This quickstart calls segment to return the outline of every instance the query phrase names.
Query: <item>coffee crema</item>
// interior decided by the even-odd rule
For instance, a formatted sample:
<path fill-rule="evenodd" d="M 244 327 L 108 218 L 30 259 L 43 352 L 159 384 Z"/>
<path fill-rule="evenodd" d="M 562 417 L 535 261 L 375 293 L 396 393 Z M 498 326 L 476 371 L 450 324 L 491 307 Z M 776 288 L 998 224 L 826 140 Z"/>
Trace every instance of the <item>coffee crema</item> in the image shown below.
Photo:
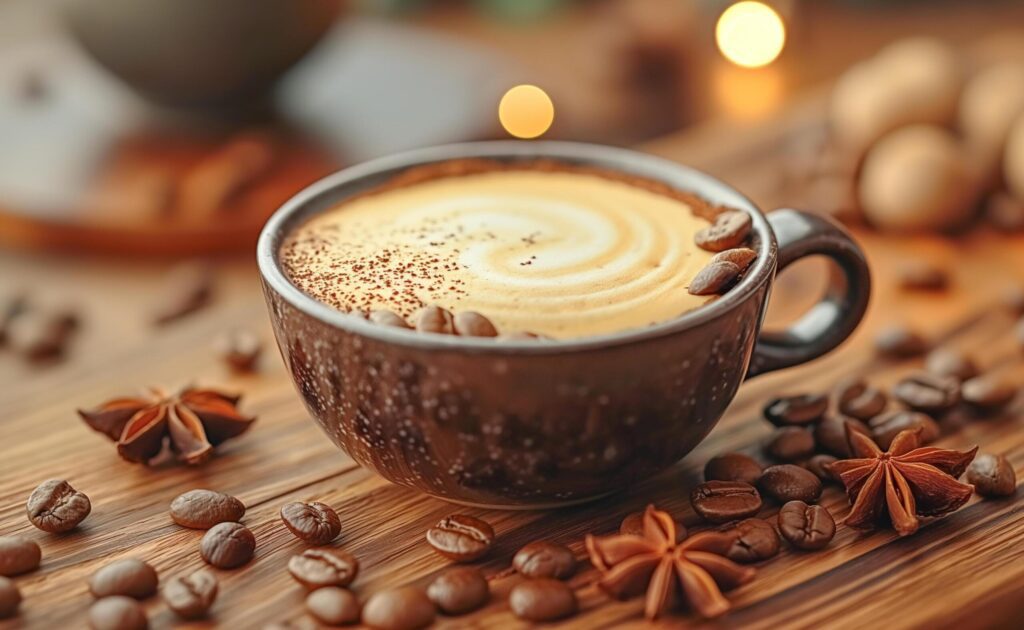
<path fill-rule="evenodd" d="M 657 182 L 635 182 L 590 171 L 522 166 L 475 170 L 420 179 L 406 177 L 376 191 L 350 199 L 304 223 L 286 238 L 280 254 L 290 280 L 311 297 L 347 313 L 387 309 L 407 317 L 425 305 L 437 305 L 454 312 L 475 311 L 486 315 L 502 332 L 527 331 L 561 339 L 611 333 L 666 321 L 706 303 L 713 297 L 690 295 L 686 288 L 714 254 L 694 245 L 695 233 L 709 225 L 707 204 L 683 194 L 663 194 Z"/>

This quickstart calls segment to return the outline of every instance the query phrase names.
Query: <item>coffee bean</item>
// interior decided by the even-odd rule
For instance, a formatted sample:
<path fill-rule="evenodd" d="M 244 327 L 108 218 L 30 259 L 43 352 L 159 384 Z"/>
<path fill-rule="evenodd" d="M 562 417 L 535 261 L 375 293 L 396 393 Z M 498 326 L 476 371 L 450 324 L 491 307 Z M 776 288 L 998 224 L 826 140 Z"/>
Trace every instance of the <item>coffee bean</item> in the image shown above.
<path fill-rule="evenodd" d="M 818 454 L 809 458 L 803 465 L 806 469 L 810 471 L 823 481 L 839 481 L 831 472 L 830 465 L 838 459 L 830 454 Z"/>
<path fill-rule="evenodd" d="M 860 379 L 845 380 L 835 389 L 834 396 L 838 410 L 845 415 L 860 420 L 865 421 L 883 412 L 888 403 L 888 397 L 881 390 L 866 383 Z"/>
<path fill-rule="evenodd" d="M 6 577 L 0 576 L 0 620 L 12 617 L 16 614 L 21 601 L 21 594 L 14 582 Z"/>
<path fill-rule="evenodd" d="M 325 545 L 337 537 L 341 530 L 341 523 L 338 514 L 329 506 L 320 502 L 307 503 L 293 502 L 282 507 L 280 511 L 280 517 L 288 529 L 299 539 L 309 544 L 316 545 Z"/>
<path fill-rule="evenodd" d="M 442 308 L 430 305 L 423 308 L 413 315 L 414 326 L 417 331 L 444 334 L 454 334 L 453 319 L 450 312 Z"/>
<path fill-rule="evenodd" d="M 389 310 L 374 310 L 369 315 L 369 321 L 379 325 L 399 328 L 410 329 L 409 325 L 403 318 Z"/>
<path fill-rule="evenodd" d="M 1024 231 L 1024 204 L 1008 193 L 1000 191 L 992 194 L 985 205 L 984 210 L 984 218 L 996 230 L 1006 233 L 1013 233 Z"/>
<path fill-rule="evenodd" d="M 470 516 L 462 515 L 452 515 L 443 519 L 436 525 L 428 530 L 426 534 L 427 542 L 440 554 L 456 562 L 467 562 L 475 560 L 485 555 L 492 546 L 495 535 L 492 527 L 484 521 Z"/>
<path fill-rule="evenodd" d="M 996 412 L 1007 406 L 1016 398 L 1018 391 L 1010 382 L 996 375 L 985 375 L 973 378 L 963 383 L 961 390 L 961 394 L 964 401 L 973 407 L 984 412 Z"/>
<path fill-rule="evenodd" d="M 738 247 L 745 241 L 751 230 L 751 217 L 745 213 L 740 211 L 727 211 L 718 215 L 712 225 L 697 232 L 695 236 L 695 243 L 701 248 L 708 251 L 719 252 Z"/>
<path fill-rule="evenodd" d="M 722 251 L 716 254 L 711 258 L 711 262 L 717 262 L 721 261 L 730 262 L 738 266 L 741 272 L 746 270 L 755 259 L 757 255 L 754 250 L 747 248 L 735 248 Z"/>
<path fill-rule="evenodd" d="M 742 521 L 724 531 L 733 537 L 733 542 L 724 555 L 731 560 L 742 563 L 749 563 L 756 562 L 773 557 L 779 552 L 780 546 L 779 537 L 773 526 L 769 523 L 761 519 L 751 518 Z"/>
<path fill-rule="evenodd" d="M 725 292 L 734 284 L 741 274 L 741 270 L 736 264 L 726 261 L 711 262 L 697 273 L 688 287 L 688 292 L 692 295 L 702 296 L 707 295 L 717 295 Z"/>
<path fill-rule="evenodd" d="M 29 521 L 39 529 L 52 533 L 66 532 L 78 526 L 91 512 L 91 503 L 86 495 L 76 490 L 64 480 L 52 479 L 41 483 L 30 495 L 26 505 Z"/>
<path fill-rule="evenodd" d="M 946 289 L 949 283 L 948 273 L 944 269 L 925 261 L 908 261 L 898 268 L 897 274 L 900 287 L 906 290 L 929 291 L 940 291 Z"/>
<path fill-rule="evenodd" d="M 690 496 L 691 505 L 698 514 L 706 520 L 715 523 L 721 523 L 744 518 L 754 515 L 760 510 L 762 503 L 760 495 L 755 487 L 747 483 L 722 481 L 709 481 L 694 488 Z"/>
<path fill-rule="evenodd" d="M 240 500 L 232 496 L 222 493 L 204 489 L 197 489 L 185 492 L 174 499 L 170 506 L 170 514 L 173 521 L 181 526 L 194 529 L 208 529 L 219 523 L 226 522 L 239 522 L 245 512 L 245 507 Z"/>
<path fill-rule="evenodd" d="M 878 353 L 885 357 L 900 359 L 918 356 L 927 351 L 929 344 L 920 334 L 901 326 L 893 326 L 882 330 L 875 338 L 875 346 Z"/>
<path fill-rule="evenodd" d="M 444 613 L 450 615 L 459 615 L 469 613 L 482 607 L 490 598 L 489 586 L 481 571 L 475 567 L 467 567 L 463 566 L 448 569 L 435 578 L 428 587 L 426 593 L 429 599 Z"/>
<path fill-rule="evenodd" d="M 893 389 L 893 394 L 896 399 L 913 409 L 929 413 L 943 412 L 955 406 L 960 401 L 960 381 L 954 377 L 934 375 L 927 372 L 919 372 L 905 378 L 895 385 Z"/>
<path fill-rule="evenodd" d="M 201 569 L 183 577 L 179 576 L 174 578 L 165 584 L 161 591 L 162 598 L 166 604 L 178 617 L 188 620 L 194 620 L 204 618 L 218 595 L 218 582 L 215 576 L 209 571 Z"/>
<path fill-rule="evenodd" d="M 643 520 L 644 512 L 634 512 L 627 515 L 620 524 L 619 533 L 629 535 L 643 536 Z M 683 523 L 676 520 L 676 542 L 679 543 L 687 537 L 687 530 Z"/>
<path fill-rule="evenodd" d="M 39 566 L 41 559 L 41 551 L 39 546 L 33 541 L 21 536 L 1 536 L 0 541 L 0 576 L 10 577 L 33 571 Z"/>
<path fill-rule="evenodd" d="M 242 374 L 251 373 L 255 371 L 262 352 L 262 343 L 258 337 L 250 331 L 238 329 L 226 332 L 217 337 L 214 342 L 214 349 L 221 360 L 231 371 Z"/>
<path fill-rule="evenodd" d="M 121 595 L 141 599 L 147 598 L 156 592 L 158 583 L 158 576 L 153 567 L 141 560 L 134 558 L 125 558 L 106 565 L 95 572 L 89 579 L 89 590 L 96 599 L 116 595 Z"/>
<path fill-rule="evenodd" d="M 872 438 L 881 449 L 887 450 L 896 436 L 902 431 L 912 429 L 920 429 L 919 438 L 922 445 L 931 443 L 938 439 L 941 432 L 939 425 L 929 416 L 923 413 L 905 410 L 895 410 L 877 416 L 869 421 Z"/>
<path fill-rule="evenodd" d="M 309 549 L 299 554 L 295 555 L 289 560 L 287 568 L 294 579 L 308 589 L 315 589 L 327 586 L 334 586 L 345 587 L 352 583 L 358 574 L 359 568 L 359 561 L 349 553 L 339 550 L 315 549 Z"/>
<path fill-rule="evenodd" d="M 793 462 L 807 458 L 814 452 L 815 442 L 812 433 L 805 429 L 793 426 L 780 428 L 775 431 L 766 445 L 765 450 L 770 457 L 781 462 Z"/>
<path fill-rule="evenodd" d="M 798 395 L 774 399 L 764 407 L 763 414 L 768 421 L 777 426 L 804 426 L 812 424 L 820 420 L 828 409 L 828 398 L 822 395 L 810 394 Z"/>
<path fill-rule="evenodd" d="M 352 624 L 356 623 L 360 618 L 361 608 L 357 598 L 351 591 L 337 587 L 325 587 L 314 591 L 307 595 L 305 602 L 306 609 L 319 621 L 329 626 L 336 626 Z"/>
<path fill-rule="evenodd" d="M 733 481 L 747 483 L 753 485 L 761 475 L 762 467 L 756 460 L 742 453 L 724 453 L 711 458 L 706 464 L 704 470 L 705 481 Z"/>
<path fill-rule="evenodd" d="M 90 608 L 88 614 L 89 627 L 93 630 L 145 630 L 149 625 L 144 611 L 138 602 L 131 598 L 122 596 L 113 596 L 98 600 Z"/>
<path fill-rule="evenodd" d="M 929 353 L 925 360 L 925 370 L 936 375 L 956 378 L 962 381 L 968 380 L 978 375 L 979 370 L 975 362 L 956 349 L 940 348 Z"/>
<path fill-rule="evenodd" d="M 825 507 L 818 505 L 811 505 L 799 500 L 793 500 L 782 506 L 778 515 L 779 530 L 784 538 L 795 548 L 803 550 L 815 550 L 823 548 L 829 544 L 835 535 L 836 527 L 835 521 L 830 513 Z"/>
<path fill-rule="evenodd" d="M 68 307 L 50 308 L 52 307 L 30 309 L 6 325 L 4 335 L 6 343 L 15 352 L 31 363 L 51 362 L 63 358 L 74 333 L 78 326 L 78 315 Z"/>
<path fill-rule="evenodd" d="M 548 578 L 540 578 L 532 580 L 526 580 L 516 585 L 509 594 L 509 607 L 517 617 L 533 622 L 547 622 L 564 618 L 577 613 L 578 605 L 574 591 L 563 582 Z"/>
<path fill-rule="evenodd" d="M 782 464 L 766 468 L 758 484 L 762 492 L 781 502 L 800 500 L 810 503 L 815 502 L 821 494 L 822 488 L 822 482 L 818 477 L 806 469 L 790 464 Z"/>
<path fill-rule="evenodd" d="M 226 569 L 236 568 L 249 562 L 253 558 L 255 547 L 255 537 L 249 529 L 239 523 L 231 522 L 225 522 L 212 526 L 200 540 L 200 554 L 204 561 L 217 568 Z"/>
<path fill-rule="evenodd" d="M 362 623 L 381 630 L 414 630 L 425 627 L 433 623 L 435 616 L 435 606 L 422 590 L 414 587 L 403 587 L 375 592 L 366 602 L 362 611 Z"/>
<path fill-rule="evenodd" d="M 846 436 L 846 424 L 850 424 L 853 429 L 865 435 L 870 435 L 871 431 L 864 423 L 858 420 L 840 415 L 828 415 L 814 427 L 813 435 L 818 448 L 840 458 L 848 458 L 852 455 Z"/>
<path fill-rule="evenodd" d="M 528 544 L 519 550 L 513 558 L 513 567 L 526 578 L 545 578 L 566 579 L 572 576 L 576 568 L 576 559 L 571 550 L 566 546 L 545 541 L 536 541 Z"/>
<path fill-rule="evenodd" d="M 483 337 L 496 337 L 499 333 L 490 320 L 476 312 L 470 311 L 465 311 L 457 314 L 454 317 L 453 323 L 455 334 L 462 336 Z"/>
<path fill-rule="evenodd" d="M 1001 455 L 981 454 L 976 457 L 966 471 L 966 481 L 974 486 L 977 493 L 983 496 L 992 497 L 1002 497 L 1014 495 L 1016 491 L 1016 478 L 1014 469 L 1007 459 Z"/>

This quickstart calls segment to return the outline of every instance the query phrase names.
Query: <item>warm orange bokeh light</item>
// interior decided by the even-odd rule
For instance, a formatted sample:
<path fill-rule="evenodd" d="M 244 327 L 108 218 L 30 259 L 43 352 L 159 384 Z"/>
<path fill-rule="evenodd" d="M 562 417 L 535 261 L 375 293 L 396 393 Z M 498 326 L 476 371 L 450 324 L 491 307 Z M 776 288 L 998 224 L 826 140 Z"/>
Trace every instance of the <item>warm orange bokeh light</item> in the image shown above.
<path fill-rule="evenodd" d="M 774 61 L 783 50 L 786 40 L 786 28 L 781 16 L 772 8 L 761 2 L 746 0 L 730 6 L 720 17 L 716 27 L 716 42 L 721 53 L 730 61 L 743 67 L 754 68 L 767 65 Z"/>
<path fill-rule="evenodd" d="M 552 100 L 543 90 L 536 86 L 524 84 L 513 87 L 505 93 L 500 102 L 498 112 L 500 122 L 504 129 L 511 135 L 518 138 L 529 139 L 539 137 L 549 129 L 554 119 L 554 108 Z"/>

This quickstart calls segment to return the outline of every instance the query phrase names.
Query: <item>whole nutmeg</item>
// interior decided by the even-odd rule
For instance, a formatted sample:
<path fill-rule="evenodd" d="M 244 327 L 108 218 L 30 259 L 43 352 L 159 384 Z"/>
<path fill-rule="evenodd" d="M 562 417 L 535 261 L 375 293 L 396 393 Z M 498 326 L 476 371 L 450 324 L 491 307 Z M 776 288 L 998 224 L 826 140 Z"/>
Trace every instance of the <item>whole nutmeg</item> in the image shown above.
<path fill-rule="evenodd" d="M 1024 112 L 1024 62 L 1003 62 L 984 68 L 968 81 L 961 98 L 959 112 L 959 125 L 971 155 L 981 163 L 988 178 L 995 179 L 1011 127 Z"/>
<path fill-rule="evenodd" d="M 1008 188 L 1018 201 L 1024 202 L 1024 114 L 1017 119 L 1012 128 L 1006 142 L 1003 170 L 1003 174 Z"/>
<path fill-rule="evenodd" d="M 902 232 L 943 230 L 963 224 L 972 214 L 977 193 L 977 180 L 959 144 L 949 132 L 938 127 L 918 125 L 904 128 L 889 134 L 868 152 L 863 165 L 859 187 L 860 201 L 866 218 L 879 229 Z"/>

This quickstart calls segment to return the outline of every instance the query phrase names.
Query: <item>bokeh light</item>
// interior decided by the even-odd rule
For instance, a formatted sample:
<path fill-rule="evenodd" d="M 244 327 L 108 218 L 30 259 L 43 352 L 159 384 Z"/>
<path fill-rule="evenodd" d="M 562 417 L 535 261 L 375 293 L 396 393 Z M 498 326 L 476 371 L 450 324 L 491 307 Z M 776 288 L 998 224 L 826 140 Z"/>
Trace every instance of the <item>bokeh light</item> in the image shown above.
<path fill-rule="evenodd" d="M 728 60 L 743 67 L 754 68 L 768 65 L 777 58 L 784 48 L 786 40 L 786 28 L 781 16 L 772 8 L 761 2 L 749 1 L 737 2 L 724 11 L 717 22 L 716 31 L 716 40 L 719 50 Z"/>
<path fill-rule="evenodd" d="M 527 139 L 539 137 L 549 129 L 554 119 L 554 105 L 548 94 L 540 88 L 533 85 L 524 84 L 515 86 L 507 91 L 502 98 L 499 105 L 498 114 L 501 125 L 511 135 L 518 138 Z"/>

